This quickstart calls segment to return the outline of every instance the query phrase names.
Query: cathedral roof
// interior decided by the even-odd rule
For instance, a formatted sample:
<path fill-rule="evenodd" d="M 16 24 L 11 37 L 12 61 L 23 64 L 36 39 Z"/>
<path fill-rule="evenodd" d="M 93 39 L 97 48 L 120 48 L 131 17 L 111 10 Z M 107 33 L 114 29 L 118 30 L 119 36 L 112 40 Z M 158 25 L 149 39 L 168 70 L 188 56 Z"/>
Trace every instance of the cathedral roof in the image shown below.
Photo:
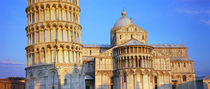
<path fill-rule="evenodd" d="M 123 16 L 119 19 L 118 19 L 113 28 L 123 27 L 128 25 L 132 23 L 132 22 L 127 16 L 126 18 L 126 14 L 125 10 L 123 10 L 122 15 Z"/>
<path fill-rule="evenodd" d="M 192 59 L 190 58 L 171 58 L 172 61 L 192 61 Z"/>
<path fill-rule="evenodd" d="M 121 44 L 121 48 L 123 46 L 132 46 L 141 45 L 145 45 L 145 44 L 137 40 L 133 39 L 131 40 L 126 43 L 122 45 Z"/>
<path fill-rule="evenodd" d="M 111 45 L 105 44 L 83 44 L 83 47 L 92 47 L 105 48 L 111 48 Z"/>
<path fill-rule="evenodd" d="M 148 45 L 151 46 L 155 48 L 186 48 L 186 46 L 182 44 L 170 45 L 171 44 L 166 45 L 168 44 L 152 44 Z M 111 45 L 107 44 L 83 44 L 83 47 L 93 47 L 106 48 L 111 48 Z M 136 39 L 136 41 L 137 41 L 137 40 Z M 142 44 L 143 44 L 143 43 L 142 42 Z"/>
<path fill-rule="evenodd" d="M 166 45 L 162 44 L 151 44 L 150 46 L 154 47 L 155 48 L 185 48 L 187 47 L 183 44 L 169 45 L 171 44 Z"/>
<path fill-rule="evenodd" d="M 196 80 L 210 80 L 210 75 L 206 75 L 208 76 L 202 76 L 196 77 Z"/>

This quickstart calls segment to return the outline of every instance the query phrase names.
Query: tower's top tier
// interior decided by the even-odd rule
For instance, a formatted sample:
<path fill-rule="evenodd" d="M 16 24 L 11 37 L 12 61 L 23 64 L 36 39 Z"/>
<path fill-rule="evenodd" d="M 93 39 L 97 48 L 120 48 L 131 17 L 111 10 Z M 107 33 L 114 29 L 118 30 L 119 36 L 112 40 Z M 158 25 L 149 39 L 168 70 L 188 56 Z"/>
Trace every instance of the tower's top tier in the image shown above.
<path fill-rule="evenodd" d="M 28 0 L 28 7 L 26 8 L 27 18 L 28 23 L 27 21 L 28 27 L 29 25 L 40 24 L 52 22 L 65 22 L 66 24 L 73 23 L 79 25 L 80 23 L 80 8 L 78 2 L 80 0 Z"/>
<path fill-rule="evenodd" d="M 28 6 L 32 5 L 36 3 L 50 2 L 57 2 L 66 3 L 73 4 L 79 6 L 79 0 L 28 0 Z"/>

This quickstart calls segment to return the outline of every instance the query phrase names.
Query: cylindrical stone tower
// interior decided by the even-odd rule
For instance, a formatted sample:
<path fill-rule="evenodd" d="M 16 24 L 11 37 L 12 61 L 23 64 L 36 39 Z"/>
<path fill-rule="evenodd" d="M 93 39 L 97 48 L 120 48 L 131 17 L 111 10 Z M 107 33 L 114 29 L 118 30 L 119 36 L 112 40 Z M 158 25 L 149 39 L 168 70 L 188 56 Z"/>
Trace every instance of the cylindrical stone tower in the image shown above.
<path fill-rule="evenodd" d="M 57 89 L 84 89 L 85 85 L 84 73 L 82 65 L 82 55 L 81 32 L 80 17 L 80 13 L 79 0 L 28 0 L 28 5 L 26 9 L 27 17 L 27 25 L 26 29 L 27 35 L 27 45 L 26 50 L 27 56 L 26 79 L 26 89 L 52 89 L 53 85 Z"/>
<path fill-rule="evenodd" d="M 133 39 L 131 40 L 125 44 L 117 47 L 113 50 L 114 63 L 115 69 L 114 77 L 116 81 L 121 81 L 115 83 L 115 89 L 141 89 L 139 88 L 148 89 L 152 89 L 152 83 L 147 81 L 153 81 L 151 77 L 152 77 L 150 73 L 153 67 L 152 66 L 152 53 L 153 47 L 150 46 L 138 41 L 138 40 Z"/>

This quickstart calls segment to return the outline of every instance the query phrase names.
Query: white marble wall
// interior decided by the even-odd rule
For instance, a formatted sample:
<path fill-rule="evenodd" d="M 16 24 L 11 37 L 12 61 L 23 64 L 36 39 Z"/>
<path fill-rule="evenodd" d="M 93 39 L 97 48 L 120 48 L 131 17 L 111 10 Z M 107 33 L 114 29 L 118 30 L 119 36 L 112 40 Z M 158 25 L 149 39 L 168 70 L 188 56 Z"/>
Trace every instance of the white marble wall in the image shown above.
<path fill-rule="evenodd" d="M 26 68 L 26 89 L 52 89 L 53 84 L 55 88 L 56 89 L 85 89 L 85 83 L 84 74 L 84 70 L 80 67 L 78 67 L 78 68 L 74 66 L 75 67 L 67 66 L 58 66 L 56 67 L 56 71 L 55 75 L 54 75 L 53 71 L 53 66 L 51 65 L 41 65 L 43 66 L 38 66 L 34 67 Z M 54 76 L 54 84 L 53 83 L 53 74 Z"/>

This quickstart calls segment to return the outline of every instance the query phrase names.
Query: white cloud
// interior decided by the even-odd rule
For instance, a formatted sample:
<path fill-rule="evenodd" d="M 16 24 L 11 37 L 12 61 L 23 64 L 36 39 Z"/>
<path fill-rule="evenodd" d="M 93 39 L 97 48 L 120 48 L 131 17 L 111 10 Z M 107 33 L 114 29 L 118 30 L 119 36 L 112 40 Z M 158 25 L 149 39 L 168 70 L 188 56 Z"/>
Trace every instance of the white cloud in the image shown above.
<path fill-rule="evenodd" d="M 8 59 L 4 59 L 0 61 L 0 64 L 10 64 L 19 65 L 23 65 L 25 63 L 17 62 L 16 61 L 6 58 Z"/>
<path fill-rule="evenodd" d="M 210 19 L 208 20 L 201 20 L 201 22 L 205 24 L 210 25 Z"/>
<path fill-rule="evenodd" d="M 202 9 L 192 8 L 176 8 L 175 10 L 178 12 L 188 14 L 201 14 L 210 15 L 210 10 L 206 9 L 207 10 Z"/>
<path fill-rule="evenodd" d="M 0 71 L 2 71 L 0 74 L 0 78 L 15 77 L 24 77 L 25 75 L 25 70 L 24 70 L 26 66 L 26 64 L 12 60 L 8 58 L 0 58 Z"/>
<path fill-rule="evenodd" d="M 190 15 L 194 15 L 199 16 L 201 24 L 202 23 L 208 25 L 210 25 L 210 17 L 209 19 L 210 15 L 210 9 L 205 9 L 199 8 L 201 9 L 197 8 L 196 9 L 194 8 L 176 8 L 175 10 L 180 13 L 182 13 Z"/>

